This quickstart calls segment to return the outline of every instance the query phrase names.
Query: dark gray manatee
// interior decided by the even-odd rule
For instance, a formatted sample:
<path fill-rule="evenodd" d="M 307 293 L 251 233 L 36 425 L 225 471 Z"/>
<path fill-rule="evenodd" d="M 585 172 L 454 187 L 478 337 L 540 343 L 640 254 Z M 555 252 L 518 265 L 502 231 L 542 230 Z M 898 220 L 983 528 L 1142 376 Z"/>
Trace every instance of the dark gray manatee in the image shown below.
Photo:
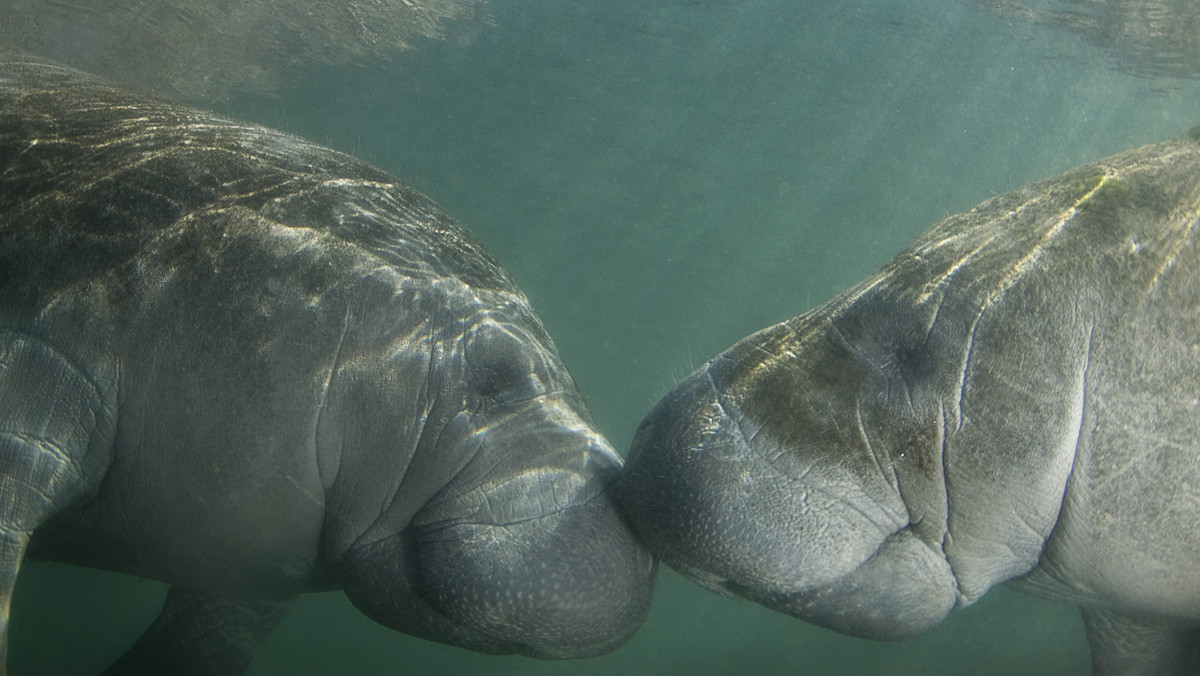
<path fill-rule="evenodd" d="M 550 339 L 509 277 L 461 228 L 425 197 L 355 159 L 259 126 L 240 124 L 106 84 L 64 67 L 0 58 L 0 591 L 4 618 L 23 553 L 163 580 L 171 585 L 163 613 L 113 672 L 238 674 L 282 613 L 287 599 L 305 591 L 341 588 L 364 614 L 398 631 L 479 651 L 556 658 L 593 655 L 616 648 L 634 632 L 647 612 L 654 564 L 617 512 L 611 489 L 621 461 L 596 430 Z"/>
<path fill-rule="evenodd" d="M 703 585 L 845 633 L 880 639 L 908 638 L 938 624 L 953 607 L 972 604 L 993 585 L 1012 579 L 1023 590 L 1081 606 L 1098 674 L 1184 673 L 1196 654 L 1200 614 L 1200 130 L 1184 137 L 1127 152 L 998 197 L 938 224 L 872 277 L 823 306 L 747 337 L 699 369 L 664 398 L 640 425 L 619 491 L 641 536 L 664 561 Z"/>

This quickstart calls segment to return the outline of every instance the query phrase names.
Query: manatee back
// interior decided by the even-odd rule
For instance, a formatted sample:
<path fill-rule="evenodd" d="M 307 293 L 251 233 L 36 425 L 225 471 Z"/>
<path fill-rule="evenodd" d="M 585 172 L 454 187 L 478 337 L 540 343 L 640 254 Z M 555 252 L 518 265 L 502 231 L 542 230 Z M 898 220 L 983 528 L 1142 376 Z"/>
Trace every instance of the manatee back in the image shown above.
<path fill-rule="evenodd" d="M 268 128 L 228 120 L 150 96 L 140 95 L 65 67 L 11 56 L 0 60 L 0 290 L 35 305 L 43 296 L 129 268 L 157 239 L 192 236 L 196 246 L 215 246 L 200 229 L 237 210 L 269 226 L 308 229 L 415 277 L 456 277 L 472 287 L 517 293 L 515 285 L 474 239 L 429 199 L 359 160 Z M 283 243 L 275 247 L 283 257 L 307 245 L 297 237 L 290 248 Z"/>

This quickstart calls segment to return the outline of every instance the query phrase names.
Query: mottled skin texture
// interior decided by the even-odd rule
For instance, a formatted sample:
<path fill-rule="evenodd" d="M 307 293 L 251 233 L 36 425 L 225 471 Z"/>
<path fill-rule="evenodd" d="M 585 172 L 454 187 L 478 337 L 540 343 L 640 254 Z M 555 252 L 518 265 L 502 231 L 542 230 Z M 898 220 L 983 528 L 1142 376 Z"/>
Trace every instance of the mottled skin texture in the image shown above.
<path fill-rule="evenodd" d="M 820 308 L 750 336 L 712 360 L 665 397 L 640 425 L 620 491 L 641 536 L 663 560 L 701 584 L 846 633 L 883 639 L 908 637 L 936 625 L 953 607 L 971 604 L 994 585 L 1011 579 L 1023 590 L 1082 606 L 1097 674 L 1191 673 L 1196 666 L 1200 595 L 1200 257 L 1200 133 L 1133 150 L 996 198 L 938 224 L 871 278 Z"/>
<path fill-rule="evenodd" d="M 111 673 L 240 673 L 294 594 L 338 587 L 368 616 L 399 631 L 480 651 L 550 657 L 586 656 L 611 650 L 632 635 L 647 611 L 654 564 L 615 510 L 610 490 L 621 461 L 592 427 L 584 403 L 527 301 L 492 258 L 430 200 L 355 159 L 272 130 L 230 121 L 121 89 L 54 65 L 0 58 L 0 597 L 6 629 L 8 602 L 23 554 L 101 567 L 165 581 L 172 586 L 163 614 Z"/>

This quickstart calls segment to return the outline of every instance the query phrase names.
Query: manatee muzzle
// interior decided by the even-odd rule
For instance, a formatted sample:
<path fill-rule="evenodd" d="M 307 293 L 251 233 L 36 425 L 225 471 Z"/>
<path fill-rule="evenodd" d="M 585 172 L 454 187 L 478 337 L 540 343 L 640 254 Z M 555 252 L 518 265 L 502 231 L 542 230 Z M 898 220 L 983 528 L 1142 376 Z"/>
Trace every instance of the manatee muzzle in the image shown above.
<path fill-rule="evenodd" d="M 758 602 L 768 607 L 847 634 L 879 639 L 904 638 L 921 632 L 939 622 L 956 603 L 956 583 L 943 555 L 909 531 L 906 514 L 875 503 L 865 489 L 832 462 L 797 460 L 796 449 L 782 447 L 724 396 L 720 375 L 704 369 L 685 380 L 661 401 L 640 425 L 626 463 L 618 494 L 638 533 L 664 562 L 709 590 Z"/>
<path fill-rule="evenodd" d="M 618 511 L 610 492 L 619 472 L 619 460 L 600 436 L 582 433 L 579 420 L 543 400 L 538 424 L 519 413 L 487 428 L 476 461 L 468 464 L 445 489 L 426 504 L 401 533 L 350 549 L 344 567 L 345 589 L 352 602 L 375 621 L 403 632 L 487 653 L 517 653 L 540 658 L 575 658 L 607 653 L 629 640 L 648 612 L 656 563 Z M 488 450 L 520 444 L 519 452 L 498 461 Z M 523 403 L 519 406 L 531 415 L 536 411 Z"/>

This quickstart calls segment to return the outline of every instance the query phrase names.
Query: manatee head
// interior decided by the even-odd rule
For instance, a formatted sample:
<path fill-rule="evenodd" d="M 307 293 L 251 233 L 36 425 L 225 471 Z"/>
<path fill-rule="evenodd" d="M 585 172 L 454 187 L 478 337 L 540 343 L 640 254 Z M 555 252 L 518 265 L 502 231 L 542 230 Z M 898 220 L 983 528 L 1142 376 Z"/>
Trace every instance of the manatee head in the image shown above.
<path fill-rule="evenodd" d="M 876 343 L 833 329 L 822 317 L 801 317 L 749 336 L 691 375 L 660 401 L 640 425 L 626 463 L 620 494 L 638 533 L 664 562 L 712 591 L 755 601 L 765 606 L 848 634 L 880 639 L 905 638 L 939 623 L 956 601 L 955 581 L 940 547 L 945 517 L 911 513 L 900 491 L 895 465 L 912 463 L 913 492 L 937 495 L 936 431 L 877 424 L 889 405 L 888 378 L 864 351 Z"/>
<path fill-rule="evenodd" d="M 517 653 L 543 658 L 585 657 L 614 649 L 634 634 L 648 610 L 655 564 L 617 509 L 611 491 L 620 474 L 621 460 L 594 427 L 582 397 L 525 298 L 474 258 L 443 251 L 429 262 L 474 261 L 474 272 L 460 262 L 453 275 L 438 271 L 402 277 L 389 270 L 363 275 L 344 325 L 317 432 L 318 459 L 326 493 L 325 552 L 349 599 L 373 620 L 402 632 L 482 652 Z"/>

